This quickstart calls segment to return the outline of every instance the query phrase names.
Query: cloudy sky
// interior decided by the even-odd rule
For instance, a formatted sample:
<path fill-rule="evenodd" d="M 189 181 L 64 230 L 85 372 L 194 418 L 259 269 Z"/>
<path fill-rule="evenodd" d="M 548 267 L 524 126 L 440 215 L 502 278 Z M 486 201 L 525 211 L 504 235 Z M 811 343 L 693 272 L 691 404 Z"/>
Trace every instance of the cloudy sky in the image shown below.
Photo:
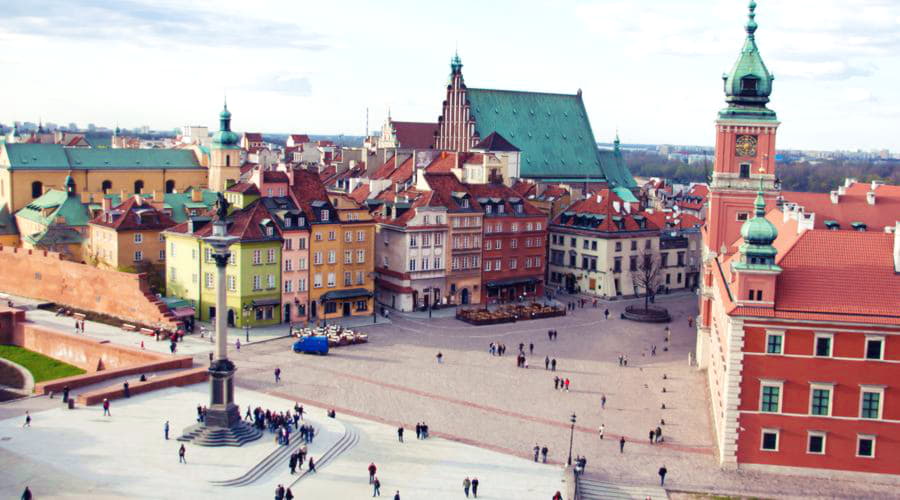
<path fill-rule="evenodd" d="M 345 1 L 275 0 L 195 2 L 159 0 L 13 0 L 4 4 L 0 35 L 0 92 L 5 97 L 0 108 L 0 122 L 47 120 L 59 123 L 140 126 L 162 129 L 193 123 L 213 126 L 226 93 L 237 130 L 363 134 L 367 107 L 371 130 L 379 127 L 389 107 L 395 120 L 434 121 L 440 112 L 450 57 L 458 46 L 468 86 L 573 93 L 581 87 L 595 134 L 600 141 L 610 140 L 618 127 L 624 142 L 713 145 L 713 121 L 723 104 L 721 74 L 731 68 L 743 43 L 746 0 L 505 0 L 438 2 L 418 0 Z M 759 0 L 757 42 L 776 80 L 772 104 L 782 122 L 778 147 L 813 149 L 900 148 L 900 2 L 893 0 Z"/>

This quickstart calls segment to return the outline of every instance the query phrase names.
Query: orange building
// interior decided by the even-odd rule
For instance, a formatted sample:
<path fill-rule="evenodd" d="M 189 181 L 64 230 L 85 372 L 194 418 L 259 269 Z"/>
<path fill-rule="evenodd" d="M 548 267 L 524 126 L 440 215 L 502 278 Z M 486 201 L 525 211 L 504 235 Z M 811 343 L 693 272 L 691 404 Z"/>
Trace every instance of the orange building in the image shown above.
<path fill-rule="evenodd" d="M 157 266 L 160 270 L 164 269 L 166 260 L 164 239 L 161 232 L 175 225 L 175 221 L 154 206 L 151 200 L 147 200 L 139 195 L 135 195 L 113 208 L 108 197 L 103 199 L 103 211 L 89 222 L 88 248 L 85 257 L 94 262 L 99 267 L 120 270 L 140 270 L 150 266 Z"/>

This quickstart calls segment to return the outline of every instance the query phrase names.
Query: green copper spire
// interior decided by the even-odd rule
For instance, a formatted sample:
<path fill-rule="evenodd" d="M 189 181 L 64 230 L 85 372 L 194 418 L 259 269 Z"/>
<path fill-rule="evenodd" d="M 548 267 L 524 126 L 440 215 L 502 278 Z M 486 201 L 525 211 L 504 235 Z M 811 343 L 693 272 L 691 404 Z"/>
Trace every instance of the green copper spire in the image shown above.
<path fill-rule="evenodd" d="M 720 111 L 720 118 L 748 118 L 776 120 L 776 114 L 766 107 L 772 91 L 774 76 L 769 71 L 763 61 L 756 44 L 755 35 L 758 25 L 755 19 L 756 2 L 752 0 L 749 4 L 748 20 L 745 26 L 746 36 L 745 42 L 738 59 L 730 73 L 723 74 L 724 90 L 728 107 Z"/>
<path fill-rule="evenodd" d="M 763 270 L 780 271 L 780 267 L 774 264 L 777 251 L 772 244 L 778 236 L 777 228 L 765 217 L 766 213 L 763 191 L 762 179 L 760 179 L 760 187 L 754 203 L 755 211 L 754 217 L 743 224 L 740 232 L 745 242 L 740 246 L 741 261 L 735 264 L 735 269 L 742 270 Z"/>
<path fill-rule="evenodd" d="M 213 135 L 212 142 L 212 147 L 218 149 L 236 149 L 239 141 L 238 135 L 231 131 L 230 123 L 231 119 L 231 113 L 227 107 L 227 99 L 224 104 L 223 109 L 220 113 L 219 117 L 220 121 L 220 129 Z"/>
<path fill-rule="evenodd" d="M 463 65 L 457 51 L 454 56 L 451 60 L 451 74 L 458 74 L 461 70 Z"/>
<path fill-rule="evenodd" d="M 613 145 L 614 145 L 614 152 L 618 154 L 621 152 L 620 149 L 620 140 L 619 135 L 617 129 L 616 133 Z"/>

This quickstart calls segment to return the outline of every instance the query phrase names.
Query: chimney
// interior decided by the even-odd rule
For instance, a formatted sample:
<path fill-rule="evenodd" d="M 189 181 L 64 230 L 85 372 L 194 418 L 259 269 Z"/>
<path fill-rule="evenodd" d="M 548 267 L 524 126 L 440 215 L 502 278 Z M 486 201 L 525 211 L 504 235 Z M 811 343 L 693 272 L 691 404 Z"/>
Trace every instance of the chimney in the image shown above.
<path fill-rule="evenodd" d="M 839 190 L 834 190 L 830 192 L 830 199 L 832 204 L 838 204 L 840 195 L 841 194 Z"/>
<path fill-rule="evenodd" d="M 875 205 L 876 201 L 875 191 L 870 191 L 866 193 L 866 199 L 868 204 L 871 205 Z"/>
<path fill-rule="evenodd" d="M 112 202 L 111 198 L 104 196 L 103 195 L 101 203 L 102 209 L 104 213 L 110 211 L 112 207 Z"/>
<path fill-rule="evenodd" d="M 196 188 L 191 191 L 191 201 L 194 202 L 201 202 L 202 200 L 202 191 Z"/>

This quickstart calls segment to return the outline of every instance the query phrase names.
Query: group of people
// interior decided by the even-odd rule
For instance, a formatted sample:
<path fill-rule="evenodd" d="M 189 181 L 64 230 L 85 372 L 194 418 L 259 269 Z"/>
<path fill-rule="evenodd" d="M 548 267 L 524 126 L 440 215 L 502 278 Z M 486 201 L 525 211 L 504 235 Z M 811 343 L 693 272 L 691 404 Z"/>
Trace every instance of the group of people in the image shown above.
<path fill-rule="evenodd" d="M 549 450 L 547 446 L 540 447 L 538 444 L 535 444 L 533 451 L 533 456 L 534 462 L 538 462 L 540 455 L 542 463 L 546 463 Z"/>
<path fill-rule="evenodd" d="M 423 422 L 419 423 L 417 421 L 416 428 L 417 439 L 427 439 L 429 431 L 429 428 L 427 424 Z M 401 435 L 402 437 L 402 432 Z"/>
<path fill-rule="evenodd" d="M 623 367 L 627 367 L 628 363 L 628 359 L 627 355 L 621 354 L 619 354 L 618 358 L 618 362 L 619 366 Z"/>
<path fill-rule="evenodd" d="M 506 348 L 505 344 L 493 342 L 489 343 L 489 353 L 493 356 L 502 356 L 506 353 Z"/>
<path fill-rule="evenodd" d="M 555 330 L 548 330 L 548 340 L 552 341 L 558 338 L 558 332 Z"/>
<path fill-rule="evenodd" d="M 289 467 L 291 475 L 295 474 L 296 470 L 298 469 L 302 470 L 302 467 L 308 452 L 306 445 L 301 445 L 301 447 L 290 455 L 289 462 Z M 309 457 L 309 472 L 315 472 L 315 464 L 313 458 Z"/>
<path fill-rule="evenodd" d="M 649 438 L 650 444 L 658 443 L 663 442 L 662 429 L 658 425 L 656 428 L 649 431 Z"/>
<path fill-rule="evenodd" d="M 76 317 L 75 322 L 75 334 L 82 333 L 82 335 L 85 331 L 85 320 L 83 319 L 77 319 Z"/>
<path fill-rule="evenodd" d="M 275 494 L 275 500 L 291 500 L 295 497 L 291 490 L 290 487 L 286 488 L 280 484 L 276 487 Z"/>
<path fill-rule="evenodd" d="M 549 358 L 549 356 L 545 356 L 545 370 L 556 371 L 557 362 L 555 358 Z"/>
<path fill-rule="evenodd" d="M 470 489 L 474 498 L 477 498 L 477 494 L 479 485 L 479 481 L 477 477 L 473 477 L 470 481 L 469 477 L 466 477 L 463 482 L 463 486 L 465 495 L 468 499 L 469 495 Z"/>
<path fill-rule="evenodd" d="M 554 380 L 554 390 L 564 390 L 569 393 L 570 380 L 567 378 L 561 378 L 555 375 Z"/>

